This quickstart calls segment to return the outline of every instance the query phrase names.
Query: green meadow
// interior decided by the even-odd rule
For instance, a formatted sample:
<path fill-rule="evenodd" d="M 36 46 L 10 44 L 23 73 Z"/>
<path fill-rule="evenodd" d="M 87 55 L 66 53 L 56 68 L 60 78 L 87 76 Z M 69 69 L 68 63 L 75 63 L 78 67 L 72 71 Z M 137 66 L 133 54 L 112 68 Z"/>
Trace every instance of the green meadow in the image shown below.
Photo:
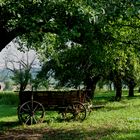
<path fill-rule="evenodd" d="M 46 110 L 45 114 L 46 114 L 45 122 L 43 123 L 30 126 L 22 125 L 18 122 L 17 113 L 18 100 L 18 96 L 16 93 L 8 92 L 1 92 L 0 95 L 0 139 L 13 139 L 38 140 L 42 139 L 43 140 L 96 140 L 140 140 L 140 93 L 135 93 L 136 96 L 132 98 L 127 98 L 127 91 L 124 91 L 123 96 L 121 101 L 117 102 L 113 100 L 114 92 L 96 92 L 95 97 L 93 101 L 94 108 L 90 115 L 82 122 L 78 122 L 72 121 L 68 122 L 60 119 L 60 115 L 55 112 L 50 112 Z"/>

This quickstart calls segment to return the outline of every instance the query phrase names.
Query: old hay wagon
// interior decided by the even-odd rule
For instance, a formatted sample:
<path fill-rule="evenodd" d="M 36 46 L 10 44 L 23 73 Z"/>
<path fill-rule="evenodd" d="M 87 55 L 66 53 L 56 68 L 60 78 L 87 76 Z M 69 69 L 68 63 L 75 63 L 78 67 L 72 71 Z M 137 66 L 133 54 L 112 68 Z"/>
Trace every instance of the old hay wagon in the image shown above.
<path fill-rule="evenodd" d="M 70 91 L 26 91 L 22 92 L 20 100 L 20 104 L 18 108 L 18 117 L 20 122 L 26 124 L 31 125 L 29 124 L 34 124 L 43 122 L 45 115 L 45 111 L 58 111 L 58 113 L 60 113 L 64 119 L 68 120 L 73 119 L 71 120 L 83 121 L 90 112 L 91 111 L 92 103 L 88 97 L 87 96 L 87 90 L 72 90 Z"/>

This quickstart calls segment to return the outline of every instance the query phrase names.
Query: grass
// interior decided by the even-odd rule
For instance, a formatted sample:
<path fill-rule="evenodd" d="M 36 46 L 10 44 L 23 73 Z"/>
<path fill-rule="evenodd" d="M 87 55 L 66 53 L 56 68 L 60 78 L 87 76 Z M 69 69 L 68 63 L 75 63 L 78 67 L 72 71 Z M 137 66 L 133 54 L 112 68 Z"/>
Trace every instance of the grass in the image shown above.
<path fill-rule="evenodd" d="M 79 122 L 73 122 L 59 121 L 57 113 L 54 113 L 46 111 L 46 121 L 45 123 L 29 126 L 19 125 L 16 113 L 17 112 L 17 108 L 16 104 L 11 105 L 11 104 L 5 105 L 7 104 L 0 104 L 0 138 L 5 138 L 22 139 L 33 139 L 52 140 L 50 139 L 57 140 L 114 140 L 112 139 L 119 140 L 139 140 L 140 136 L 140 97 L 138 93 L 136 97 L 130 98 L 127 97 L 125 92 L 121 101 L 119 102 L 112 101 L 114 94 L 113 92 L 109 93 L 110 92 L 99 92 L 95 94 L 94 105 L 101 104 L 105 105 L 104 107 L 99 109 L 93 110 L 86 120 L 81 123 Z"/>
<path fill-rule="evenodd" d="M 4 91 L 6 92 L 0 92 L 0 105 L 4 105 L 2 104 L 9 105 L 17 105 L 18 103 L 18 97 L 17 93 L 8 91 Z"/>

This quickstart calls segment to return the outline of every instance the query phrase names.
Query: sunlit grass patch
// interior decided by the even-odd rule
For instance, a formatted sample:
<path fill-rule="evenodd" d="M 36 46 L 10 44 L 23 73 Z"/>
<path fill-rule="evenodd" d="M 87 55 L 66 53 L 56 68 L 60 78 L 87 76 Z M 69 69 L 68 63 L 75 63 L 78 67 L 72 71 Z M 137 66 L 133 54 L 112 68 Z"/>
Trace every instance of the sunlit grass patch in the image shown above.
<path fill-rule="evenodd" d="M 5 120 L 9 121 L 10 118 L 11 120 L 13 115 L 14 117 L 17 113 L 17 107 L 16 106 L 6 105 L 0 105 L 0 120 L 4 119 L 3 120 L 5 119 Z M 9 117 L 9 119 L 6 118 Z"/>

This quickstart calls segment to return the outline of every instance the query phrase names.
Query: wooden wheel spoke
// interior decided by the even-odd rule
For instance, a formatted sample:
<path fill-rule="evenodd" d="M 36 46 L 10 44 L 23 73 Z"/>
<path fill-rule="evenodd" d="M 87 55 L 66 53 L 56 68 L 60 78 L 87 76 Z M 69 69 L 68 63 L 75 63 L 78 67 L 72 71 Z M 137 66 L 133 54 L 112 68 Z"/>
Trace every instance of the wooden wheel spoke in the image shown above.
<path fill-rule="evenodd" d="M 39 122 L 37 120 L 34 115 L 33 118 L 36 124 L 37 123 Z"/>
<path fill-rule="evenodd" d="M 33 116 L 31 116 L 31 122 L 30 120 L 32 126 L 33 122 Z"/>
<path fill-rule="evenodd" d="M 39 105 L 37 104 L 33 110 L 34 113 L 37 109 Z"/>
<path fill-rule="evenodd" d="M 74 110 L 78 109 L 77 108 L 77 105 L 72 105 Z"/>
<path fill-rule="evenodd" d="M 27 104 L 26 105 L 29 111 L 30 110 L 31 110 L 30 106 Z"/>
<path fill-rule="evenodd" d="M 29 114 L 28 117 L 26 119 L 25 124 L 27 124 L 31 118 L 31 116 Z"/>
<path fill-rule="evenodd" d="M 25 105 L 22 109 L 23 111 L 28 112 L 31 110 L 29 108 L 25 108 Z"/>
<path fill-rule="evenodd" d="M 21 116 L 27 114 L 29 115 L 29 112 L 20 112 L 19 115 Z"/>
<path fill-rule="evenodd" d="M 74 119 L 77 120 L 83 121 L 85 119 L 86 115 L 86 110 L 83 104 L 79 102 L 74 102 L 75 109 L 74 112 Z"/>
<path fill-rule="evenodd" d="M 84 109 L 80 109 L 79 112 L 81 112 L 81 113 L 86 111 Z"/>
<path fill-rule="evenodd" d="M 66 108 L 65 113 L 65 118 L 72 119 L 79 121 L 83 121 L 85 119 L 86 115 L 86 109 L 82 103 L 78 102 L 72 102 L 74 103 L 70 105 Z"/>

